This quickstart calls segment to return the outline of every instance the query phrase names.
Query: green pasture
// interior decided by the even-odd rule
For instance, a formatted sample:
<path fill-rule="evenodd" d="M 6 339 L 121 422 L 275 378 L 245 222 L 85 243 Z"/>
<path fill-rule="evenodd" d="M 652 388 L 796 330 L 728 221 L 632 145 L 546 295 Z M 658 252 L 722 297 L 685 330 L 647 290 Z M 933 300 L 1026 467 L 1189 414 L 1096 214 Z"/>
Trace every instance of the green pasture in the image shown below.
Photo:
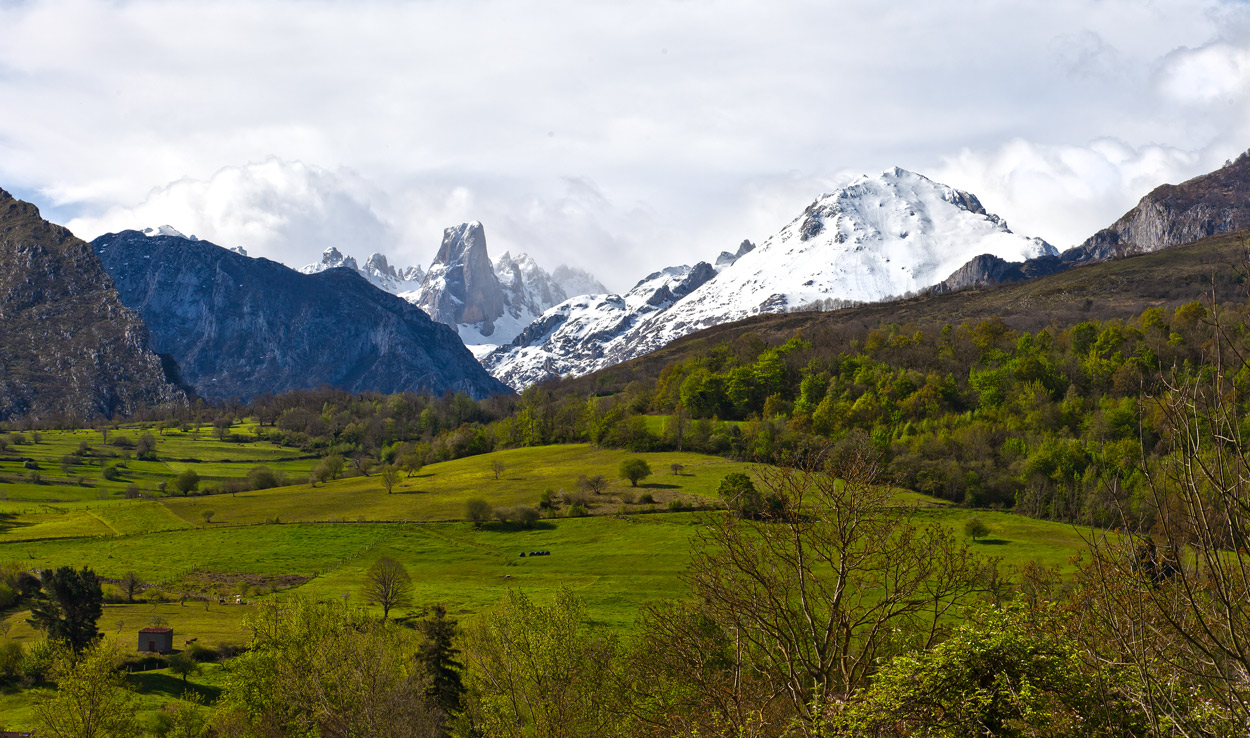
<path fill-rule="evenodd" d="M 295 479 L 305 479 L 316 460 L 307 458 L 298 450 L 263 441 L 221 441 L 214 436 L 210 427 L 187 431 L 127 426 L 109 431 L 107 444 L 99 430 L 44 431 L 19 433 L 26 441 L 17 445 L 11 442 L 0 454 L 0 501 L 43 502 L 62 502 L 106 499 L 123 496 L 127 487 L 136 486 L 147 496 L 157 494 L 158 485 L 171 479 L 186 468 L 195 469 L 206 485 L 218 480 L 243 477 L 255 466 L 263 465 Z M 134 457 L 133 448 L 116 445 L 121 437 L 135 444 L 144 433 L 150 433 L 156 441 L 157 461 L 141 460 Z M 252 422 L 233 426 L 231 432 L 239 436 L 254 437 L 256 428 Z M 77 454 L 84 441 L 90 448 L 90 452 L 63 468 L 62 458 Z M 105 466 L 115 467 L 119 476 L 112 480 L 104 479 Z M 10 440 L 14 434 L 3 433 L 0 437 Z"/>

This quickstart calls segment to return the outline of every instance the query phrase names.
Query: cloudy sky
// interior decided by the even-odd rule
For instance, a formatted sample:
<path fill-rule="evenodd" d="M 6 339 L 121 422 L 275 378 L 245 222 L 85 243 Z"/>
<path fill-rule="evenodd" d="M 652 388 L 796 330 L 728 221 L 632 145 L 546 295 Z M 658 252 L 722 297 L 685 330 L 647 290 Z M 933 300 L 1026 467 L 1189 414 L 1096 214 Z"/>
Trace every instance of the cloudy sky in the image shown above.
<path fill-rule="evenodd" d="M 703 259 L 775 232 L 818 195 L 860 175 L 899 165 L 976 194 L 1016 230 L 1066 248 L 1108 224 L 1154 186 L 1211 170 L 1250 146 L 1250 5 L 1226 0 L 855 1 L 805 0 L 422 0 L 413 2 L 0 0 L 0 185 L 86 238 L 115 230 L 168 223 L 183 231 L 299 267 L 331 244 L 359 258 L 380 250 L 400 264 L 429 264 L 446 225 L 482 220 L 493 255 L 527 250 L 549 269 L 562 262 L 590 269 L 615 290 L 666 264 Z"/>

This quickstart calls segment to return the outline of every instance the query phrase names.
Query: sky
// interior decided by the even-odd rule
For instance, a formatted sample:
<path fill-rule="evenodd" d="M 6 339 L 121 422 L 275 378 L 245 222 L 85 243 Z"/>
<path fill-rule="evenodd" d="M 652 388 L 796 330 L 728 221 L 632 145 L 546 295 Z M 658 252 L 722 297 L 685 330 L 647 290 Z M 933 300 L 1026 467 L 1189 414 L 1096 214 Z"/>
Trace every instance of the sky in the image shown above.
<path fill-rule="evenodd" d="M 615 291 L 668 264 L 708 260 L 750 238 L 758 243 L 791 221 L 816 197 L 860 176 L 900 166 L 973 193 L 1015 231 L 1067 248 L 1109 224 L 1155 186 L 1208 172 L 1250 147 L 1250 4 L 1225 0 L 962 0 L 755 0 L 368 0 L 358 1 L 0 0 L 0 185 L 81 237 L 160 224 L 297 267 L 315 260 L 330 245 L 361 259 L 378 250 L 399 266 L 430 264 L 446 227 L 474 219 L 483 222 L 491 254 L 527 252 L 549 270 L 562 262 L 589 270 Z"/>

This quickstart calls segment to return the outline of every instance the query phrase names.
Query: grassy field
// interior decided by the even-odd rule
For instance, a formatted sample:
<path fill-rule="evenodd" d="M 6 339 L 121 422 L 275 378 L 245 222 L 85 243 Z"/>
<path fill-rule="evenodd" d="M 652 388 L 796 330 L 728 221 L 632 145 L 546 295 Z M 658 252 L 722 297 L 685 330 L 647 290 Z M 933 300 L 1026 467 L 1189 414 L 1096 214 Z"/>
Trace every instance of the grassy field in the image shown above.
<path fill-rule="evenodd" d="M 134 486 L 147 496 L 158 495 L 158 486 L 186 469 L 194 469 L 206 483 L 245 476 L 254 466 L 263 465 L 296 479 L 306 479 L 315 461 L 298 450 L 263 441 L 218 440 L 208 427 L 163 430 L 132 426 L 109 431 L 107 438 L 97 430 L 42 431 L 0 435 L 9 442 L 0 455 L 0 502 L 65 502 L 122 498 L 128 488 Z M 132 449 L 144 433 L 150 433 L 155 441 L 156 461 L 137 459 Z M 240 438 L 254 438 L 257 430 L 253 422 L 234 425 L 229 432 Z M 104 479 L 105 467 L 115 467 L 116 479 Z"/>
<path fill-rule="evenodd" d="M 104 500 L 82 495 L 57 503 L 33 497 L 0 500 L 0 561 L 15 561 L 24 569 L 87 565 L 108 581 L 135 571 L 148 587 L 135 603 L 109 603 L 98 627 L 124 651 L 134 653 L 137 630 L 159 619 L 174 627 L 176 645 L 191 637 L 209 647 L 246 642 L 245 618 L 260 602 L 297 596 L 358 601 L 365 570 L 384 555 L 403 562 L 414 582 L 413 603 L 398 614 L 439 602 L 457 617 L 472 617 L 517 587 L 542 600 L 567 586 L 586 602 L 591 618 L 614 629 L 628 628 L 646 602 L 687 596 L 681 576 L 688 566 L 693 540 L 716 507 L 716 486 L 729 471 L 753 472 L 751 465 L 688 453 L 641 454 L 654 472 L 635 488 L 616 477 L 624 452 L 574 445 L 510 450 L 428 466 L 387 493 L 376 476 L 346 478 L 313 487 L 307 484 L 227 495 L 122 499 L 110 493 Z M 991 527 L 989 536 L 971 545 L 980 554 L 999 557 L 1009 571 L 1031 561 L 1063 568 L 1084 546 L 1083 531 L 1064 525 L 985 511 L 975 513 Z M 479 496 L 497 507 L 537 504 L 544 491 L 575 492 L 579 476 L 600 474 L 612 481 L 601 495 L 586 494 L 589 517 L 567 517 L 567 501 L 531 530 L 492 522 L 479 530 L 460 520 L 467 499 Z M 177 440 L 161 450 L 206 454 L 203 461 L 161 461 L 169 477 L 180 464 L 217 472 L 235 468 L 242 475 L 261 458 L 273 468 L 291 449 L 227 443 L 174 431 Z M 131 676 L 149 712 L 182 693 L 182 683 L 165 671 Z M 952 527 L 958 534 L 971 512 L 900 490 L 899 503 L 918 506 L 920 518 Z M 11 727 L 30 727 L 30 708 L 39 691 L 0 693 L 0 713 Z M 36 451 L 53 460 L 84 433 L 44 434 L 40 443 L 17 446 L 26 458 Z M 25 610 L 2 613 L 7 637 L 29 645 L 41 636 L 27 624 Z M 209 670 L 191 685 L 211 701 L 219 689 L 220 671 Z M 669 512 L 673 500 L 701 508 L 693 511 Z M 117 597 L 121 590 L 111 583 L 105 587 Z M 520 556 L 541 549 L 549 556 Z M 3 462 L 12 468 L 12 446 Z"/>

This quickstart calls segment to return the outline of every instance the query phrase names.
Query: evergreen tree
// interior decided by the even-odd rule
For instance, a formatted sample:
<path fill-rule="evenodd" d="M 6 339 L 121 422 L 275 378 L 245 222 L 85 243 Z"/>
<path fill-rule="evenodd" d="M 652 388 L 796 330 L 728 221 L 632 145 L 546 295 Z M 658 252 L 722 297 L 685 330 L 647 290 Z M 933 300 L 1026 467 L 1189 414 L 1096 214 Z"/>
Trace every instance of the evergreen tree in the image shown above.
<path fill-rule="evenodd" d="M 465 691 L 461 677 L 463 666 L 456 658 L 460 651 L 453 646 L 459 630 L 456 619 L 447 617 L 443 605 L 434 605 L 430 615 L 417 622 L 417 629 L 424 637 L 424 641 L 417 650 L 416 659 L 429 675 L 431 682 L 426 694 L 447 714 L 452 715 L 458 713 L 462 706 L 461 698 Z"/>
<path fill-rule="evenodd" d="M 41 588 L 32 607 L 31 623 L 50 639 L 64 642 L 78 653 L 97 640 L 100 635 L 95 625 L 102 614 L 103 593 L 100 583 L 94 572 L 87 568 L 77 571 L 69 567 L 62 567 L 41 572 Z"/>

